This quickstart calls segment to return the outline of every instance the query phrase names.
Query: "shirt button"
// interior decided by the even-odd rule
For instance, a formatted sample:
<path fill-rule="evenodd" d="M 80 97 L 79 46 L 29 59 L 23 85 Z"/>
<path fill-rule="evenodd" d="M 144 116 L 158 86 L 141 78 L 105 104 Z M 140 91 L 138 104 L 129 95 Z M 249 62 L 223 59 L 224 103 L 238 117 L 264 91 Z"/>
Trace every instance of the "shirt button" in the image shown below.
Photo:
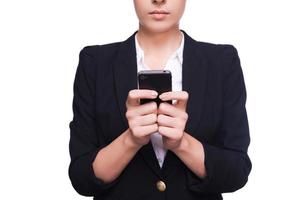
<path fill-rule="evenodd" d="M 157 189 L 162 192 L 166 190 L 166 184 L 162 181 L 158 181 L 156 184 Z"/>

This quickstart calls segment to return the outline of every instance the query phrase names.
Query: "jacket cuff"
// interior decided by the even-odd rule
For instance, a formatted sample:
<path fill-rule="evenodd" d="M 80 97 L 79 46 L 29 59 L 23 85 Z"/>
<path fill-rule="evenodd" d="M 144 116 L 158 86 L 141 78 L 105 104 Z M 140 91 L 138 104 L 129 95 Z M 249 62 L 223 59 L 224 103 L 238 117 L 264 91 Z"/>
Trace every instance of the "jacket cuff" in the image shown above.
<path fill-rule="evenodd" d="M 213 160 L 212 162 L 211 158 L 215 157 L 210 155 L 214 153 L 211 153 L 212 149 L 210 146 L 204 143 L 202 143 L 204 151 L 205 158 L 204 163 L 206 171 L 206 176 L 203 178 L 202 178 L 198 176 L 189 169 L 187 167 L 187 180 L 188 188 L 192 191 L 198 193 L 206 193 L 209 191 L 207 190 L 213 178 L 214 171 Z"/>
<path fill-rule="evenodd" d="M 89 164 L 90 162 L 89 171 L 89 176 L 91 179 L 91 181 L 99 187 L 102 189 L 100 190 L 106 190 L 112 187 L 118 182 L 119 178 L 117 178 L 114 180 L 110 182 L 106 183 L 101 179 L 100 179 L 97 177 L 96 176 L 93 169 L 93 165 L 92 165 L 98 153 L 103 147 L 100 147 L 95 150 L 95 151 L 91 153 L 90 158 Z"/>
<path fill-rule="evenodd" d="M 71 179 L 71 182 L 75 190 L 80 194 L 84 196 L 94 196 L 99 195 L 103 193 L 105 193 L 109 190 L 118 182 L 119 178 L 116 178 L 114 181 L 106 183 L 102 180 L 96 177 L 93 168 L 92 164 L 95 159 L 97 155 L 97 154 L 102 147 L 98 147 L 98 148 L 91 151 L 81 156 L 77 159 L 74 159 L 71 163 L 70 167 L 69 168 L 69 175 Z"/>

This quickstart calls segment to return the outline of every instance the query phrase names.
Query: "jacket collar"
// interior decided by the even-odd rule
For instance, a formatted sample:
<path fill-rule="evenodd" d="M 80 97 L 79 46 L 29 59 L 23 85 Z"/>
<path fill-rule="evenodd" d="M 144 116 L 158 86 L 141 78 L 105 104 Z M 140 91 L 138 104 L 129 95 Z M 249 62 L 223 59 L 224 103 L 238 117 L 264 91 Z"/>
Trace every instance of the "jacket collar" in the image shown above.
<path fill-rule="evenodd" d="M 184 34 L 185 39 L 183 51 L 182 78 L 182 90 L 189 92 L 189 98 L 186 111 L 189 117 L 186 126 L 185 131 L 191 135 L 198 134 L 194 132 L 200 120 L 203 105 L 205 88 L 206 86 L 206 70 L 207 64 L 201 48 L 201 44 L 196 41 L 188 35 L 185 31 L 181 30 Z M 119 108 L 124 124 L 124 131 L 129 127 L 125 114 L 126 112 L 126 103 L 128 92 L 133 89 L 137 89 L 137 69 L 136 56 L 135 35 L 137 32 L 136 30 L 128 39 L 123 42 L 121 42 L 118 51 L 117 56 L 113 63 L 115 91 L 116 91 Z M 155 155 L 151 142 L 150 141 L 147 145 L 143 146 L 140 150 L 143 157 L 149 166 L 159 177 L 163 179 L 163 176 L 170 175 L 172 171 L 172 165 L 180 161 L 173 152 L 169 151 L 168 150 L 161 170 Z"/>

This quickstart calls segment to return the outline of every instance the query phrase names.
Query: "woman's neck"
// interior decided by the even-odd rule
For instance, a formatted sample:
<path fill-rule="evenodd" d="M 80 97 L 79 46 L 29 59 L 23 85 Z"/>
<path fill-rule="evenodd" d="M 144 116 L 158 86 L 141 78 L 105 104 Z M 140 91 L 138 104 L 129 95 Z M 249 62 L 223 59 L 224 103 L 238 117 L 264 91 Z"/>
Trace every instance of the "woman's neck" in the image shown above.
<path fill-rule="evenodd" d="M 180 29 L 177 27 L 164 32 L 152 32 L 140 27 L 137 33 L 137 37 L 139 44 L 146 54 L 153 54 L 170 52 L 174 52 L 180 45 L 182 37 L 181 34 Z"/>

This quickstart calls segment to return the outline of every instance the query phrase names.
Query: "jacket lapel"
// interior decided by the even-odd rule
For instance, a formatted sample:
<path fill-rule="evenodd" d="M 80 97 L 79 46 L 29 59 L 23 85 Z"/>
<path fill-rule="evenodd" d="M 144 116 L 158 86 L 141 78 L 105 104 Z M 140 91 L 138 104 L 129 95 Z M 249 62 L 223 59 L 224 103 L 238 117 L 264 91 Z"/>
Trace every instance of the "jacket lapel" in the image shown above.
<path fill-rule="evenodd" d="M 185 39 L 183 54 L 182 75 L 182 90 L 189 92 L 189 97 L 187 106 L 186 111 L 189 117 L 189 118 L 186 124 L 185 131 L 189 134 L 193 136 L 200 134 L 194 132 L 200 120 L 203 105 L 205 88 L 206 88 L 206 70 L 207 64 L 202 52 L 200 51 L 199 44 L 186 33 L 185 31 L 181 30 L 184 33 Z M 176 162 L 179 158 L 171 151 L 168 150 L 166 155 L 162 169 L 164 175 L 168 176 L 172 175 L 173 170 Z"/>
<path fill-rule="evenodd" d="M 207 78 L 206 72 L 207 66 L 206 59 L 201 51 L 200 45 L 185 32 L 183 31 L 185 38 L 185 42 L 183 54 L 182 79 L 182 90 L 189 92 L 189 97 L 187 106 L 186 111 L 189 117 L 186 126 L 185 131 L 192 135 L 196 134 L 194 132 L 199 122 L 202 111 L 203 104 L 204 98 L 204 94 L 206 86 L 206 76 Z"/>
<path fill-rule="evenodd" d="M 137 68 L 136 57 L 135 40 L 135 36 L 136 32 L 125 41 L 121 43 L 118 51 L 116 59 L 113 64 L 115 90 L 117 95 L 118 103 L 123 122 L 126 130 L 129 126 L 126 117 L 126 102 L 129 91 L 133 89 L 137 89 Z M 143 146 L 139 151 L 141 152 L 143 158 L 147 164 L 153 171 L 156 175 L 162 178 L 162 173 L 161 175 L 160 167 L 158 162 L 154 151 L 151 142 L 147 143 L 149 144 Z"/>
<path fill-rule="evenodd" d="M 136 61 L 135 38 L 135 34 L 137 31 L 125 41 L 120 43 L 119 50 L 118 48 L 117 56 L 113 63 L 114 79 L 115 89 L 117 96 L 118 103 L 121 115 L 122 115 L 122 119 L 126 128 L 129 128 L 128 124 L 125 113 L 126 113 L 126 102 L 129 91 L 133 89 L 137 89 L 137 65 Z"/>
<path fill-rule="evenodd" d="M 182 30 L 185 36 L 185 40 L 183 54 L 182 79 L 182 90 L 189 92 L 189 98 L 186 111 L 189 117 L 185 130 L 188 134 L 195 135 L 194 131 L 199 121 L 203 103 L 206 80 L 206 65 L 205 60 L 198 47 L 197 42 L 190 37 L 187 33 Z M 127 130 L 129 126 L 125 115 L 126 111 L 126 101 L 128 93 L 131 89 L 137 89 L 137 65 L 136 60 L 135 37 L 137 31 L 125 41 L 120 44 L 117 54 L 117 56 L 113 64 L 115 90 L 117 95 L 118 103 L 123 122 Z M 165 175 L 170 174 L 172 167 L 175 163 L 176 159 L 176 155 L 170 151 L 167 152 L 162 169 L 161 170 L 156 158 L 151 141 L 147 145 L 143 146 L 140 150 L 142 156 L 145 161 L 153 171 L 156 174 L 161 178 Z"/>

